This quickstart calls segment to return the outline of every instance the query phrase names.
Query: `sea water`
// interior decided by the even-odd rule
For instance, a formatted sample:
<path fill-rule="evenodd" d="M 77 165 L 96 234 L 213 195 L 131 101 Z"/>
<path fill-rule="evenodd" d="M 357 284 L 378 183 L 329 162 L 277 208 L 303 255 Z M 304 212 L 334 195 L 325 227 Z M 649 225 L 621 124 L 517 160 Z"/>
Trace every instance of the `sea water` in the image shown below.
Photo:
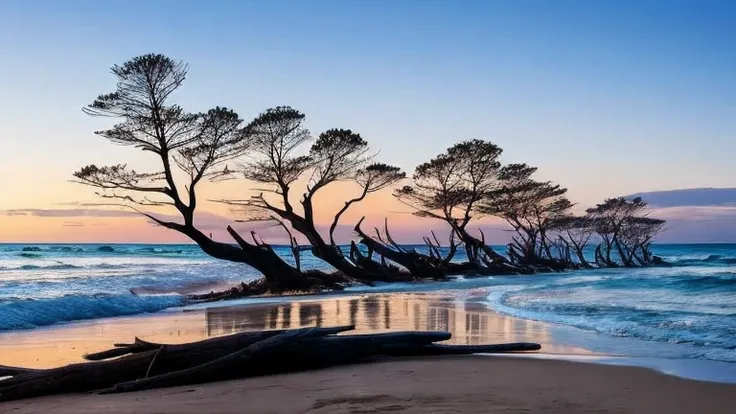
<path fill-rule="evenodd" d="M 387 284 L 370 288 L 352 287 L 349 292 L 431 291 L 436 290 L 449 291 L 461 297 L 470 289 L 481 288 L 488 292 L 483 301 L 494 310 L 515 316 L 577 327 L 611 338 L 629 338 L 655 344 L 683 344 L 684 357 L 736 363 L 736 245 L 712 245 L 656 245 L 653 251 L 672 265 L 667 267 L 578 270 L 564 273 L 473 278 L 463 277 L 451 282 L 436 282 L 417 284 Z M 72 321 L 151 312 L 184 305 L 183 292 L 207 291 L 258 278 L 258 274 L 246 265 L 215 260 L 202 253 L 195 245 L 184 245 L 0 244 L 0 331 L 26 329 Z M 320 261 L 306 253 L 301 261 L 304 268 L 330 269 Z M 277 246 L 276 251 L 288 258 L 289 249 Z"/>

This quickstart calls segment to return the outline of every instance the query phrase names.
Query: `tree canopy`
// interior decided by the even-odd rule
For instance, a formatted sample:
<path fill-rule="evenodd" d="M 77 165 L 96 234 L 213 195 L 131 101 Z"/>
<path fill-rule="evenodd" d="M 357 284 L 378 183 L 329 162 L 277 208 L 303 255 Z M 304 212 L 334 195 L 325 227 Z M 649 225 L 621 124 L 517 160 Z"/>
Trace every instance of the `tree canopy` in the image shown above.
<path fill-rule="evenodd" d="M 187 64 L 160 54 L 147 54 L 111 68 L 117 83 L 113 92 L 99 96 L 83 111 L 89 115 L 114 119 L 112 127 L 95 133 L 117 145 L 130 147 L 154 155 L 159 167 L 151 171 L 138 171 L 123 163 L 108 166 L 86 165 L 74 173 L 75 181 L 97 188 L 99 196 L 113 204 L 133 209 L 157 224 L 182 233 L 215 258 L 248 264 L 263 274 L 265 280 L 239 288 L 242 294 L 303 290 L 340 289 L 348 283 L 445 278 L 448 273 L 481 274 L 531 273 L 540 270 L 561 270 L 577 266 L 591 267 L 584 250 L 591 240 L 599 239 L 594 261 L 597 266 L 645 266 L 655 261 L 650 249 L 653 239 L 664 227 L 664 221 L 648 217 L 646 202 L 640 199 L 609 198 L 578 216 L 572 213 L 573 204 L 567 197 L 567 189 L 557 184 L 533 178 L 538 168 L 522 163 L 501 163 L 502 148 L 491 142 L 479 139 L 460 141 L 428 161 L 416 167 L 408 184 L 394 189 L 393 195 L 417 216 L 439 220 L 448 225 L 450 247 L 445 253 L 435 233 L 425 239 L 427 254 L 394 242 L 386 219 L 383 233 L 376 228 L 375 237 L 363 232 L 360 219 L 354 228 L 363 250 L 354 241 L 347 256 L 335 240 L 335 232 L 346 212 L 371 194 L 391 188 L 407 178 L 401 168 L 379 162 L 366 139 L 351 129 L 331 128 L 314 137 L 306 127 L 306 115 L 288 105 L 266 109 L 247 124 L 234 110 L 218 106 L 202 112 L 189 112 L 175 102 L 175 94 L 187 79 Z M 228 194 L 219 201 L 247 211 L 247 220 L 272 220 L 287 232 L 296 262 L 294 267 L 252 231 L 250 243 L 230 226 L 226 228 L 236 244 L 214 241 L 197 228 L 198 190 L 203 181 L 240 178 L 245 196 Z M 487 244 L 483 232 L 476 238 L 467 229 L 472 220 L 489 216 L 502 218 L 514 232 L 506 257 Z M 351 183 L 354 189 L 328 223 L 328 232 L 323 235 L 316 217 L 315 195 L 338 182 Z M 299 257 L 305 249 L 337 270 L 333 272 L 301 269 Z M 459 247 L 464 246 L 466 260 L 458 264 L 454 259 Z M 303 235 L 309 245 L 300 247 L 294 232 Z M 163 218 L 162 211 L 174 212 L 178 219 Z"/>
<path fill-rule="evenodd" d="M 324 275 L 308 278 L 288 264 L 267 244 L 256 241 L 249 243 L 231 227 L 227 229 L 234 238 L 238 246 L 211 240 L 196 227 L 195 214 L 198 205 L 197 186 L 203 179 L 223 175 L 218 168 L 225 162 L 243 157 L 247 153 L 263 151 L 265 140 L 259 137 L 258 119 L 243 128 L 243 120 L 232 110 L 220 107 L 198 113 L 190 113 L 171 101 L 173 94 L 182 86 L 187 74 L 187 65 L 160 54 L 148 54 L 112 67 L 112 73 L 117 79 L 115 92 L 100 96 L 83 111 L 89 115 L 112 118 L 119 121 L 109 129 L 95 133 L 117 144 L 129 146 L 155 154 L 159 162 L 160 171 L 138 172 L 128 168 L 126 164 L 107 166 L 87 165 L 73 174 L 77 181 L 100 189 L 100 196 L 118 205 L 133 209 L 161 226 L 180 232 L 194 241 L 208 254 L 216 258 L 249 264 L 263 274 L 267 282 L 256 287 L 256 292 L 321 287 L 337 288 L 336 279 Z M 181 221 L 167 221 L 149 209 L 172 208 L 181 216 Z M 265 117 L 272 119 L 267 125 L 290 129 L 291 118 L 269 113 Z M 271 173 L 288 175 L 290 166 L 280 166 L 280 170 Z M 280 135 L 294 140 L 293 130 Z M 258 174 L 269 174 L 260 167 Z M 177 177 L 187 177 L 177 182 Z"/>

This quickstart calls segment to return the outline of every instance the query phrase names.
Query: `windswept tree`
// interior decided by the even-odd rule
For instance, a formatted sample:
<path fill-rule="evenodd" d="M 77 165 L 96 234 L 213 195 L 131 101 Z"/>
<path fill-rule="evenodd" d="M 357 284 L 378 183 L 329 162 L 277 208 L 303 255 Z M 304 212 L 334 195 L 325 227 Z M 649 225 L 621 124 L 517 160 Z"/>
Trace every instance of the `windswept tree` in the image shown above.
<path fill-rule="evenodd" d="M 214 241 L 197 228 L 195 217 L 198 204 L 197 189 L 202 180 L 212 177 L 225 162 L 241 156 L 251 148 L 251 135 L 242 129 L 242 120 L 233 110 L 218 107 L 202 113 L 189 113 L 172 101 L 172 95 L 182 86 L 187 74 L 187 65 L 160 54 L 148 54 L 112 67 L 112 72 L 117 79 L 117 86 L 114 92 L 100 96 L 83 111 L 88 115 L 115 118 L 118 122 L 109 129 L 95 132 L 100 136 L 116 144 L 133 147 L 152 154 L 158 162 L 160 169 L 150 172 L 139 172 L 129 168 L 124 164 L 109 166 L 87 165 L 73 174 L 77 181 L 100 189 L 99 195 L 113 204 L 133 209 L 160 226 L 182 233 L 199 245 L 204 252 L 215 258 L 247 264 L 264 275 L 266 281 L 253 286 L 254 293 L 300 289 L 312 289 L 324 287 L 339 288 L 332 277 L 316 273 L 306 276 L 285 262 L 266 243 L 248 243 L 229 226 L 229 231 L 239 246 Z M 178 215 L 181 219 L 175 222 L 164 218 L 154 209 L 165 209 Z"/>
<path fill-rule="evenodd" d="M 608 199 L 587 210 L 588 215 L 593 222 L 595 231 L 601 239 L 601 243 L 596 248 L 596 261 L 600 266 L 611 267 L 617 266 L 616 255 L 623 266 L 628 267 L 650 264 L 652 257 L 649 248 L 654 237 L 663 229 L 665 221 L 648 217 L 646 212 L 647 204 L 639 197 L 630 200 L 622 197 Z"/>
<path fill-rule="evenodd" d="M 493 266 L 502 264 L 507 260 L 486 244 L 481 232 L 481 239 L 472 236 L 467 229 L 469 223 L 480 214 L 476 207 L 488 193 L 498 189 L 501 184 L 499 178 L 501 167 L 499 158 L 503 150 L 495 144 L 481 140 L 475 139 L 458 143 L 449 148 L 443 153 L 417 167 L 412 177 L 412 184 L 399 189 L 395 192 L 395 196 L 405 204 L 413 209 L 416 216 L 438 219 L 448 224 L 452 232 L 456 233 L 460 241 L 464 244 L 469 263 L 478 270 L 482 265 Z"/>
<path fill-rule="evenodd" d="M 531 178 L 536 169 L 525 164 L 510 164 L 502 169 L 499 176 L 504 185 L 499 189 L 489 192 L 478 206 L 478 210 L 484 214 L 503 218 L 513 229 L 515 233 L 509 246 L 509 254 L 513 261 L 522 265 L 535 266 L 543 265 L 566 266 L 566 263 L 556 263 L 552 250 L 555 240 L 550 238 L 550 234 L 555 228 L 555 224 L 562 218 L 568 216 L 572 203 L 564 196 L 568 190 L 550 182 L 537 181 Z"/>
<path fill-rule="evenodd" d="M 253 218 L 262 219 L 266 215 L 271 219 L 287 223 L 306 238 L 312 253 L 349 277 L 364 282 L 387 279 L 385 274 L 364 268 L 349 260 L 335 242 L 334 233 L 343 214 L 353 205 L 363 200 L 367 195 L 386 188 L 404 178 L 405 174 L 397 167 L 372 162 L 373 155 L 367 143 L 359 134 L 347 129 L 331 129 L 320 134 L 315 140 L 304 125 L 305 115 L 291 107 L 277 107 L 267 110 L 245 127 L 244 132 L 250 145 L 247 157 L 242 159 L 240 171 L 245 178 L 263 186 L 262 190 L 248 199 L 229 199 L 221 201 L 229 204 L 246 207 Z M 360 188 L 358 196 L 346 201 L 344 205 L 335 215 L 331 223 L 327 240 L 320 232 L 316 221 L 314 199 L 321 190 L 337 182 L 356 182 Z M 301 192 L 297 205 L 292 198 L 296 185 L 301 178 L 307 178 L 307 185 Z"/>
<path fill-rule="evenodd" d="M 620 242 L 624 256 L 622 260 L 626 266 L 646 266 L 654 262 L 650 248 L 654 238 L 664 229 L 665 220 L 648 217 L 631 217 L 626 223 L 620 235 Z"/>
<path fill-rule="evenodd" d="M 557 232 L 559 242 L 564 245 L 566 250 L 569 252 L 566 256 L 567 260 L 572 261 L 572 254 L 575 254 L 575 259 L 580 267 L 587 268 L 593 268 L 585 254 L 585 250 L 589 243 L 595 231 L 594 221 L 588 216 L 576 216 L 571 215 L 561 217 L 551 223 L 551 230 Z"/>

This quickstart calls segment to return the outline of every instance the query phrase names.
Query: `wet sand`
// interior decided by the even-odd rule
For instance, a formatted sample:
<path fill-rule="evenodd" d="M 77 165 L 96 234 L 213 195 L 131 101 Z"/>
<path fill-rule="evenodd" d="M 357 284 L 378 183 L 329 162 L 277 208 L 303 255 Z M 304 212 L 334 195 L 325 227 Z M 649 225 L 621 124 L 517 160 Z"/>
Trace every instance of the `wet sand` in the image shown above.
<path fill-rule="evenodd" d="M 184 343 L 244 331 L 321 326 L 355 325 L 358 333 L 406 330 L 450 331 L 454 337 L 447 343 L 472 344 L 515 342 L 537 342 L 542 344 L 544 353 L 572 355 L 591 355 L 587 349 L 560 344 L 552 337 L 547 324 L 514 318 L 489 311 L 484 305 L 470 301 L 459 301 L 452 297 L 440 294 L 406 293 L 392 293 L 318 298 L 302 297 L 286 302 L 265 303 L 243 306 L 223 306 L 183 311 L 175 310 L 147 315 L 102 319 L 27 331 L 22 331 L 0 334 L 0 364 L 36 368 L 46 368 L 84 361 L 83 354 L 107 349 L 114 343 L 129 343 L 135 337 L 150 341 L 168 343 Z"/>
<path fill-rule="evenodd" d="M 85 395 L 57 396 L 0 404 L 0 412 L 17 413 L 53 412 L 58 413 L 307 413 L 435 412 L 443 413 L 547 412 L 652 413 L 732 412 L 736 399 L 736 386 L 682 379 L 639 368 L 536 359 L 476 356 L 436 359 L 405 359 L 374 364 L 340 367 L 317 371 L 117 395 Z M 459 301 L 440 294 L 399 294 L 395 293 L 299 299 L 289 302 L 166 312 L 145 316 L 105 319 L 49 328 L 0 335 L 0 364 L 44 368 L 82 361 L 82 354 L 109 348 L 114 342 L 128 342 L 134 337 L 160 342 L 180 343 L 247 330 L 354 324 L 358 333 L 404 330 L 437 330 L 453 332 L 452 343 L 467 344 L 510 342 L 540 342 L 545 353 L 596 356 L 586 349 L 567 346 L 556 342 L 549 325 L 500 315 L 473 301 Z"/>

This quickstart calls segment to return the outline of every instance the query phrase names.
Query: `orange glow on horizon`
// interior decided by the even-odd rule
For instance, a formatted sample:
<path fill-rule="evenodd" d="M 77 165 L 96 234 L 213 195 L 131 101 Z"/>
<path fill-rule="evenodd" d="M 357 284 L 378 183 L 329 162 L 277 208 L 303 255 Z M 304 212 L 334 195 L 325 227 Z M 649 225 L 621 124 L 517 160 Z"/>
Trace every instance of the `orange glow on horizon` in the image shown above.
<path fill-rule="evenodd" d="M 101 201 L 93 197 L 91 188 L 69 183 L 67 197 L 73 197 L 83 202 L 41 203 L 46 208 L 40 208 L 0 211 L 0 242 L 41 243 L 190 243 L 188 238 L 176 232 L 155 225 L 146 218 L 138 215 L 129 210 L 95 206 Z M 366 199 L 353 205 L 341 218 L 336 235 L 338 243 L 345 243 L 354 238 L 353 226 L 364 216 L 363 230 L 372 233 L 375 226 L 382 228 L 386 218 L 393 236 L 397 241 L 408 243 L 418 243 L 434 229 L 442 241 L 446 240 L 446 228 L 440 220 L 413 216 L 411 209 L 393 197 L 391 188 L 369 195 Z M 285 244 L 289 242 L 284 230 L 269 223 L 236 224 L 236 220 L 245 218 L 243 214 L 223 204 L 211 202 L 201 202 L 194 220 L 201 231 L 219 241 L 233 242 L 226 230 L 228 224 L 241 231 L 256 230 L 265 241 L 277 244 Z M 354 183 L 337 182 L 321 190 L 315 197 L 315 220 L 324 235 L 336 212 L 350 199 L 359 195 L 359 189 Z M 245 198 L 254 191 L 248 191 L 247 183 L 234 181 L 201 186 L 198 196 L 200 200 L 212 200 L 226 198 Z M 179 215 L 170 210 L 152 210 L 164 219 L 180 222 Z M 299 212 L 299 199 L 304 186 L 296 182 L 291 202 Z M 500 219 L 478 221 L 484 226 L 490 224 L 498 226 Z M 280 205 L 277 198 L 271 197 L 275 205 Z M 99 214 L 102 209 L 108 214 Z"/>

